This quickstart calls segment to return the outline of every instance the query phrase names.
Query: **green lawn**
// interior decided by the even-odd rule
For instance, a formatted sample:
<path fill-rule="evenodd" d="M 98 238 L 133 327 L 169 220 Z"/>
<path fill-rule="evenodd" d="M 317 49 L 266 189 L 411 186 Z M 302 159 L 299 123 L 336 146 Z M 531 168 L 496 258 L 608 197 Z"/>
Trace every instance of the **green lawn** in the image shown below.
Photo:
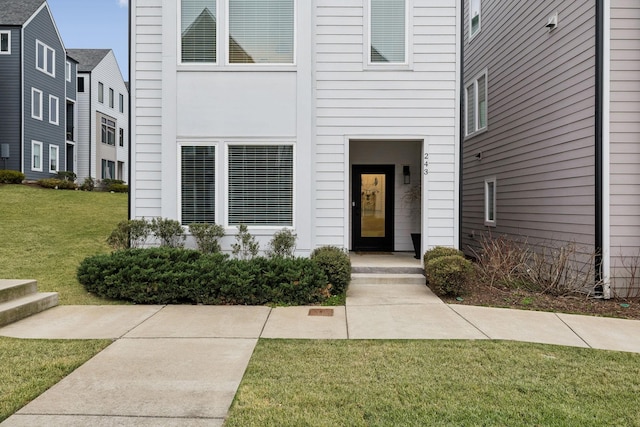
<path fill-rule="evenodd" d="M 107 346 L 112 342 L 108 340 L 28 340 L 0 337 L 0 423 L 8 417 L 52 386 Z"/>
<path fill-rule="evenodd" d="M 640 426 L 640 354 L 522 343 L 487 341 L 358 341 L 264 340 L 259 341 L 235 399 L 225 426 L 442 426 L 531 426 Z"/>
<path fill-rule="evenodd" d="M 89 295 L 76 279 L 76 269 L 81 260 L 88 256 L 109 251 L 105 241 L 118 222 L 127 219 L 127 194 L 115 194 L 103 192 L 92 192 L 53 190 L 21 185 L 0 185 L 0 278 L 11 279 L 37 279 L 40 292 L 59 291 L 60 304 L 106 304 L 111 302 Z"/>

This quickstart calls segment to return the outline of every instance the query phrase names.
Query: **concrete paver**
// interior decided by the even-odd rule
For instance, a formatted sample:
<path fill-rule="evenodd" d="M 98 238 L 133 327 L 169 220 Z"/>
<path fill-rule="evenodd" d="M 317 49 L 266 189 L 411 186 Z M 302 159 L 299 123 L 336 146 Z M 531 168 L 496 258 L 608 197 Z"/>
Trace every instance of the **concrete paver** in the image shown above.
<path fill-rule="evenodd" d="M 119 338 L 160 311 L 164 307 L 160 305 L 132 305 L 128 306 L 118 305 L 108 306 L 58 306 L 12 324 L 0 328 L 0 336 L 23 338 L 62 339 L 110 339 Z"/>
<path fill-rule="evenodd" d="M 51 427 L 139 427 L 220 427 L 224 424 L 224 419 L 173 418 L 142 417 L 104 416 L 51 415 L 26 415 L 16 414 L 3 423 L 2 426 L 13 427 L 40 427 L 44 426 Z"/>
<path fill-rule="evenodd" d="M 511 340 L 582 347 L 589 347 L 586 343 L 571 330 L 555 313 L 508 309 L 460 305 L 450 305 L 451 308 L 484 333 L 491 339 Z"/>
<path fill-rule="evenodd" d="M 435 295 L 426 285 L 408 284 L 379 285 L 371 284 L 356 284 L 349 285 L 346 304 L 348 307 L 355 306 L 388 305 L 393 304 L 407 305 L 416 304 L 444 304 L 442 300 Z"/>
<path fill-rule="evenodd" d="M 308 311 L 319 307 L 277 307 L 272 310 L 261 337 L 266 338 L 311 339 L 347 339 L 346 315 L 344 306 L 332 307 L 322 307 L 323 312 L 329 310 L 334 314 L 331 316 L 325 316 L 321 315 L 315 316 L 310 315 Z"/>
<path fill-rule="evenodd" d="M 258 306 L 206 306 L 184 305 L 172 305 L 165 308 L 148 320 L 127 334 L 126 338 L 171 337 L 180 337 L 184 338 L 193 337 L 231 338 L 259 338 L 270 311 L 270 307 Z"/>
<path fill-rule="evenodd" d="M 582 315 L 560 314 L 559 312 L 558 317 L 566 323 L 570 328 L 593 348 L 640 353 L 640 321 L 623 319 L 595 317 Z"/>

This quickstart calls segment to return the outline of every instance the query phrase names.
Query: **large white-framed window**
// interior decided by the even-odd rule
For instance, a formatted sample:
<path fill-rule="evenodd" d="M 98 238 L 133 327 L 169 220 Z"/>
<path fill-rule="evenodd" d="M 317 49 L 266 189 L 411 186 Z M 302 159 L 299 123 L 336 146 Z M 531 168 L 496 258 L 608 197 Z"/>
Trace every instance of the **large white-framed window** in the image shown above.
<path fill-rule="evenodd" d="M 496 227 L 496 209 L 497 205 L 496 201 L 497 199 L 496 195 L 497 191 L 497 181 L 495 177 L 491 177 L 484 180 L 484 225 L 489 226 Z"/>
<path fill-rule="evenodd" d="M 103 103 L 104 103 L 104 85 L 102 82 L 98 82 L 98 102 Z"/>
<path fill-rule="evenodd" d="M 180 190 L 180 216 L 182 225 L 188 225 L 192 223 L 216 223 L 217 183 L 216 177 L 217 171 L 216 163 L 217 155 L 217 145 L 213 144 L 204 145 L 194 144 L 185 144 L 180 146 L 179 154 L 180 180 L 179 186 Z"/>
<path fill-rule="evenodd" d="M 59 169 L 59 147 L 55 145 L 50 145 L 49 148 L 49 172 L 52 173 L 57 173 Z"/>
<path fill-rule="evenodd" d="M 472 135 L 480 131 L 486 130 L 487 126 L 487 102 L 488 98 L 487 79 L 487 71 L 485 70 L 465 86 L 465 92 L 466 114 L 466 136 Z"/>
<path fill-rule="evenodd" d="M 296 43 L 295 30 L 295 0 L 226 0 L 227 19 L 226 24 L 226 42 L 227 64 L 295 64 L 295 47 Z"/>
<path fill-rule="evenodd" d="M 65 74 L 66 80 L 67 82 L 71 82 L 72 72 L 72 64 L 68 61 L 66 61 L 65 68 Z"/>
<path fill-rule="evenodd" d="M 5 54 L 10 55 L 11 53 L 11 31 L 0 31 L 0 54 Z"/>
<path fill-rule="evenodd" d="M 372 66 L 407 65 L 409 61 L 409 38 L 410 34 L 409 27 L 411 5 L 410 0 L 367 0 L 368 12 L 368 32 L 367 55 L 367 65 Z"/>
<path fill-rule="evenodd" d="M 31 99 L 31 117 L 38 120 L 43 120 L 43 92 L 35 88 L 32 88 Z"/>
<path fill-rule="evenodd" d="M 31 171 L 42 172 L 43 170 L 43 143 L 38 141 L 32 141 L 31 148 Z"/>
<path fill-rule="evenodd" d="M 294 157 L 293 145 L 259 144 L 228 144 L 227 149 L 228 162 L 227 167 L 228 225 L 235 225 L 244 224 L 250 226 L 293 226 L 293 201 L 294 187 L 293 183 L 294 169 L 293 161 Z"/>
<path fill-rule="evenodd" d="M 60 124 L 59 123 L 59 98 L 56 97 L 52 95 L 49 95 L 49 123 L 56 125 Z"/>
<path fill-rule="evenodd" d="M 481 29 L 481 0 L 470 0 L 469 3 L 470 6 L 469 11 L 469 39 L 473 38 Z"/>
<path fill-rule="evenodd" d="M 41 71 L 55 78 L 55 50 L 38 40 L 36 40 L 36 68 Z"/>
<path fill-rule="evenodd" d="M 115 138 L 116 132 L 115 130 L 116 126 L 116 122 L 107 118 L 103 117 L 101 119 L 101 143 L 113 146 L 115 146 L 116 136 Z"/>
<path fill-rule="evenodd" d="M 181 0 L 180 20 L 181 22 L 181 54 L 180 58 L 182 63 L 208 63 L 215 64 L 217 60 L 218 20 L 217 14 L 218 10 L 217 0 Z"/>
<path fill-rule="evenodd" d="M 101 162 L 101 179 L 114 179 L 116 178 L 115 171 L 115 162 L 110 160 L 102 159 Z"/>

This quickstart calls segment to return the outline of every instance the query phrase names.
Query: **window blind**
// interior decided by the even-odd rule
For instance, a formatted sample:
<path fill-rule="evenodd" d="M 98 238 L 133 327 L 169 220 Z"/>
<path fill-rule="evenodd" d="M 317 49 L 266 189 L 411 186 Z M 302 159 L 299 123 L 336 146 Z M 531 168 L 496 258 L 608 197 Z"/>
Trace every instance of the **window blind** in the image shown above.
<path fill-rule="evenodd" d="M 294 0 L 229 0 L 229 63 L 269 63 L 290 64 L 294 62 Z"/>
<path fill-rule="evenodd" d="M 370 59 L 370 63 L 402 63 L 406 62 L 405 56 L 406 46 L 406 0 L 370 0 L 370 36 L 371 40 Z"/>
<path fill-rule="evenodd" d="M 215 63 L 217 57 L 216 53 L 217 41 L 216 32 L 217 28 L 216 15 L 216 0 L 182 0 L 181 5 L 181 35 L 182 62 L 196 62 Z"/>
<path fill-rule="evenodd" d="M 229 149 L 229 225 L 243 224 L 248 225 L 293 226 L 293 146 L 247 146 L 231 145 Z"/>
<path fill-rule="evenodd" d="M 216 182 L 215 177 L 215 146 L 182 146 L 181 155 L 181 198 L 182 224 L 187 225 L 193 223 L 215 223 Z"/>

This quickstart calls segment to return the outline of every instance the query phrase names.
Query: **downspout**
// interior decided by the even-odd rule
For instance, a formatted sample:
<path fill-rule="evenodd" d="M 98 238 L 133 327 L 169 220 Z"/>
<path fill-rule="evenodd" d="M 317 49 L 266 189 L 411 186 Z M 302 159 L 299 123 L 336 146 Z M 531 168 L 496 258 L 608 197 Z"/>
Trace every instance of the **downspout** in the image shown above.
<path fill-rule="evenodd" d="M 460 55 L 459 60 L 460 64 L 459 99 L 459 170 L 458 197 L 458 249 L 462 250 L 463 247 L 462 242 L 463 194 L 463 187 L 464 143 L 464 106 L 464 76 L 465 68 L 464 55 L 465 7 L 465 0 L 460 0 L 461 5 L 460 10 Z"/>
<path fill-rule="evenodd" d="M 90 70 L 88 74 L 89 78 L 88 80 L 89 94 L 89 131 L 88 148 L 89 152 L 88 155 L 89 172 L 88 174 L 91 179 L 92 176 L 92 167 L 93 165 L 91 160 L 92 156 L 92 141 L 95 134 L 95 130 L 92 135 L 93 112 L 92 91 L 91 73 Z M 85 88 L 87 86 L 85 83 Z"/>
<path fill-rule="evenodd" d="M 595 234 L 594 238 L 595 254 L 595 295 L 599 297 L 604 296 L 604 290 L 601 282 L 603 278 L 602 264 L 603 260 L 603 143 L 604 75 L 604 0 L 596 0 L 596 24 L 595 28 L 596 34 L 595 47 L 596 53 L 595 76 L 595 188 Z"/>
<path fill-rule="evenodd" d="M 128 214 L 127 218 L 132 219 L 132 199 L 131 194 L 133 183 L 131 179 L 132 175 L 132 140 L 131 136 L 132 134 L 131 93 L 132 81 L 131 83 L 132 67 L 131 35 L 132 29 L 132 3 L 130 0 L 128 8 L 128 84 L 128 103 L 128 122 L 127 126 L 128 130 L 127 143 L 128 141 L 128 154 L 127 152 L 128 160 L 128 171 L 127 175 L 129 188 L 130 190 L 128 194 Z"/>

